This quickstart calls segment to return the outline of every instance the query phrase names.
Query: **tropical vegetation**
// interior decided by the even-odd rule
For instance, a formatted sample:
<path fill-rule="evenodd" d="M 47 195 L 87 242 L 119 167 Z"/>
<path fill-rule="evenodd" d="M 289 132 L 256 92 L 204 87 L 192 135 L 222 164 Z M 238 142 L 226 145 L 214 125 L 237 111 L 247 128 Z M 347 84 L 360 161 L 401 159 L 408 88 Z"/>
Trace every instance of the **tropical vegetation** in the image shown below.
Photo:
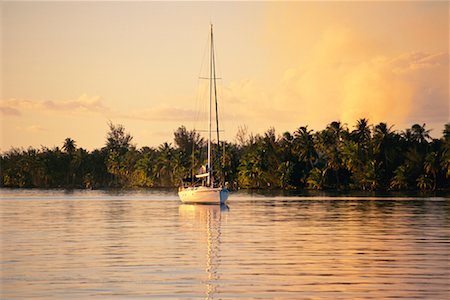
<path fill-rule="evenodd" d="M 385 191 L 390 190 L 448 190 L 450 185 L 450 123 L 445 125 L 442 137 L 432 139 L 425 125 L 416 124 L 401 132 L 394 131 L 392 126 L 385 123 L 370 125 L 367 119 L 359 119 L 352 129 L 337 121 L 330 123 L 325 129 L 315 132 L 306 126 L 301 126 L 293 132 L 285 132 L 278 135 L 272 127 L 261 135 L 248 133 L 246 126 L 239 129 L 234 142 L 221 142 L 221 147 L 213 147 L 215 170 L 224 170 L 214 174 L 214 179 L 226 182 L 231 189 L 245 188 L 254 189 L 320 189 Z M 77 147 L 76 141 L 68 137 L 64 140 L 61 148 L 22 149 L 14 148 L 1 154 L 0 169 L 1 187 L 78 188 L 96 189 L 109 187 L 128 188 L 174 187 L 192 179 L 194 171 L 200 168 L 206 161 L 206 143 L 199 133 L 181 126 L 174 133 L 173 143 L 164 143 L 156 147 L 136 147 L 132 142 L 133 138 L 122 126 L 109 123 L 109 131 L 103 148 L 90 151 Z"/>

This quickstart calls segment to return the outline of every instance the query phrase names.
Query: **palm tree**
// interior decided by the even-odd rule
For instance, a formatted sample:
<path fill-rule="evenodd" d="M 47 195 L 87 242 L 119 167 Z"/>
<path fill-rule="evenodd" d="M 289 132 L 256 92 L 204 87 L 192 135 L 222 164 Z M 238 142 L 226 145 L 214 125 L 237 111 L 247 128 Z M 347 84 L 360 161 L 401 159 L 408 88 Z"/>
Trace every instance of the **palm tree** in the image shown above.
<path fill-rule="evenodd" d="M 65 160 L 66 164 L 66 185 L 73 185 L 75 178 L 75 174 L 74 165 L 72 161 L 74 158 L 74 154 L 76 150 L 76 144 L 74 140 L 70 138 L 66 138 L 65 140 L 62 148 L 68 155 Z"/>
<path fill-rule="evenodd" d="M 357 121 L 356 128 L 352 133 L 352 137 L 353 136 L 356 143 L 362 146 L 367 147 L 368 147 L 368 143 L 370 142 L 371 136 L 371 131 L 370 126 L 368 123 L 368 119 L 362 118 Z"/>
<path fill-rule="evenodd" d="M 379 149 L 383 147 L 386 142 L 389 142 L 389 140 L 393 135 L 394 134 L 392 130 L 393 126 L 388 127 L 387 123 L 380 123 L 374 127 L 374 135 L 375 145 L 377 149 Z"/>
<path fill-rule="evenodd" d="M 152 162 L 150 155 L 142 155 L 141 153 L 141 156 L 136 162 L 133 166 L 133 171 L 131 177 L 131 186 L 134 187 L 152 187 L 154 183 L 153 181 L 152 174 L 151 170 Z"/>
<path fill-rule="evenodd" d="M 430 130 L 425 129 L 426 124 L 425 123 L 421 126 L 418 124 L 414 124 L 411 128 L 411 137 L 413 142 L 416 142 L 420 144 L 427 144 L 429 139 L 431 139 L 430 134 L 429 136 Z"/>
<path fill-rule="evenodd" d="M 275 186 L 280 182 L 275 177 L 276 171 L 278 168 L 276 155 L 273 149 L 272 141 L 275 142 L 269 129 L 269 133 L 264 137 L 256 136 L 255 142 L 240 159 L 238 170 L 238 179 L 239 185 L 248 188 L 271 187 Z"/>
<path fill-rule="evenodd" d="M 391 179 L 390 186 L 391 189 L 397 189 L 399 190 L 406 189 L 408 186 L 407 169 L 405 165 L 400 165 L 394 172 L 395 176 Z"/>
<path fill-rule="evenodd" d="M 277 174 L 279 179 L 279 183 L 278 184 L 280 188 L 285 189 L 289 187 L 290 187 L 290 185 L 293 173 L 293 163 L 290 161 L 284 161 L 279 164 L 277 171 Z"/>
<path fill-rule="evenodd" d="M 351 139 L 355 142 L 357 146 L 358 158 L 361 162 L 365 163 L 369 158 L 369 154 L 371 138 L 371 131 L 370 127 L 371 127 L 368 123 L 368 119 L 362 118 L 357 121 L 357 123 L 355 126 L 356 129 L 351 132 Z"/>
<path fill-rule="evenodd" d="M 121 157 L 118 152 L 114 151 L 110 151 L 108 154 L 105 162 L 108 173 L 111 174 L 112 182 L 109 183 L 110 185 L 111 183 L 115 186 L 118 186 L 120 174 Z"/>
<path fill-rule="evenodd" d="M 446 122 L 445 127 L 443 131 L 443 139 L 446 141 L 450 141 L 450 123 L 447 123 Z"/>
<path fill-rule="evenodd" d="M 324 188 L 325 180 L 326 170 L 323 170 L 317 167 L 315 167 L 310 171 L 308 176 L 307 179 L 307 186 L 312 189 L 316 189 L 320 190 Z"/>
<path fill-rule="evenodd" d="M 432 186 L 432 180 L 426 175 L 421 175 L 420 177 L 416 179 L 417 185 L 418 188 L 422 190 L 427 190 L 431 188 Z"/>
<path fill-rule="evenodd" d="M 314 164 L 318 158 L 318 154 L 315 148 L 312 132 L 312 130 L 308 130 L 307 126 L 301 126 L 298 130 L 294 132 L 294 140 L 293 142 L 294 146 L 294 150 L 298 157 L 300 161 L 302 161 L 308 164 L 310 169 L 314 168 Z"/>
<path fill-rule="evenodd" d="M 70 169 L 72 172 L 72 180 L 71 184 L 74 185 L 78 175 L 79 180 L 78 185 L 78 186 L 82 186 L 82 179 L 84 171 L 85 161 L 86 163 L 88 154 L 86 150 L 82 148 L 78 148 L 80 149 L 77 149 L 72 158 L 70 162 Z"/>
<path fill-rule="evenodd" d="M 107 186 L 109 178 L 107 166 L 106 162 L 108 158 L 108 154 L 106 150 L 99 150 L 97 149 L 93 151 L 88 155 L 87 170 L 87 176 L 85 180 L 88 184 L 88 188 L 96 188 L 102 186 Z"/>
<path fill-rule="evenodd" d="M 316 142 L 318 149 L 325 155 L 326 165 L 325 171 L 332 170 L 334 174 L 337 188 L 340 188 L 341 182 L 339 174 L 339 170 L 341 169 L 343 161 L 342 158 L 342 144 L 346 130 L 342 124 L 338 121 L 334 121 L 328 125 L 326 129 L 321 132 L 317 135 L 318 139 Z"/>
<path fill-rule="evenodd" d="M 68 137 L 68 138 L 65 139 L 64 142 L 62 149 L 66 151 L 69 155 L 71 155 L 75 152 L 76 148 L 76 142 L 72 139 Z"/>
<path fill-rule="evenodd" d="M 387 185 L 388 178 L 392 177 L 393 172 L 395 168 L 396 163 L 395 162 L 399 160 L 399 153 L 401 153 L 400 145 L 399 140 L 399 136 L 392 130 L 393 126 L 388 127 L 387 123 L 380 123 L 374 127 L 373 144 L 373 150 L 375 158 L 380 165 L 379 172 L 381 172 L 380 177 L 382 181 L 383 186 Z"/>
<path fill-rule="evenodd" d="M 278 141 L 277 146 L 276 152 L 281 162 L 285 162 L 289 161 L 294 162 L 295 158 L 294 154 L 293 153 L 293 145 L 294 137 L 288 132 L 284 132 Z"/>
<path fill-rule="evenodd" d="M 277 169 L 276 175 L 278 182 L 278 186 L 283 189 L 290 188 L 296 185 L 295 170 L 299 168 L 298 159 L 295 155 L 293 147 L 294 139 L 290 132 L 284 132 L 278 140 L 277 145 L 276 153 L 279 163 Z"/>
<path fill-rule="evenodd" d="M 276 177 L 276 171 L 279 167 L 281 160 L 278 154 L 278 144 L 279 142 L 276 136 L 275 129 L 272 127 L 264 133 L 264 136 L 261 141 L 261 145 L 263 149 L 265 159 L 264 163 L 265 169 L 264 168 L 266 184 L 269 186 L 273 187 L 278 185 L 279 181 Z"/>
<path fill-rule="evenodd" d="M 156 176 L 160 180 L 160 184 L 164 187 L 174 186 L 175 185 L 182 181 L 184 173 L 185 173 L 181 165 L 181 161 L 180 157 L 179 152 L 174 149 L 170 143 L 165 142 L 158 147 L 158 153 L 154 167 L 155 168 L 154 172 Z"/>
<path fill-rule="evenodd" d="M 413 142 L 413 137 L 412 132 L 410 128 L 406 128 L 408 129 L 405 129 L 405 131 L 401 132 L 401 136 L 403 140 L 404 141 L 409 144 Z"/>
<path fill-rule="evenodd" d="M 264 159 L 261 151 L 256 150 L 248 153 L 244 155 L 240 162 L 238 169 L 238 182 L 240 187 L 247 188 L 259 188 L 264 186 Z"/>
<path fill-rule="evenodd" d="M 370 160 L 365 166 L 364 171 L 358 174 L 359 176 L 358 181 L 362 190 L 370 190 L 372 191 L 378 189 L 379 185 L 379 166 L 375 160 Z"/>
<path fill-rule="evenodd" d="M 450 123 L 446 123 L 448 124 L 445 124 L 445 128 L 443 131 L 443 147 L 441 159 L 440 164 L 442 169 L 444 173 L 447 178 L 450 178 Z"/>
<path fill-rule="evenodd" d="M 437 152 L 433 151 L 434 152 L 429 152 L 425 157 L 424 166 L 424 170 L 427 174 L 431 174 L 433 179 L 433 191 L 436 190 L 437 180 L 437 174 L 440 170 L 440 158 Z"/>

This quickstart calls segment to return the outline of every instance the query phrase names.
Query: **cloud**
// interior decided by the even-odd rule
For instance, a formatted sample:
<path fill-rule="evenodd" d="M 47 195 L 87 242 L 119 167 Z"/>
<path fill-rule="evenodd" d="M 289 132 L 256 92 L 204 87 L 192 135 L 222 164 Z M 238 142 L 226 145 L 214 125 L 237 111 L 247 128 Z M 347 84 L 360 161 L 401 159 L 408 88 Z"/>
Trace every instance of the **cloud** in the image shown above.
<path fill-rule="evenodd" d="M 322 128 L 335 119 L 353 126 L 358 118 L 368 118 L 371 123 L 385 122 L 401 126 L 409 126 L 414 122 L 444 123 L 449 121 L 449 73 L 448 52 L 407 51 L 399 54 L 388 54 L 372 46 L 373 42 L 356 29 L 344 27 L 334 27 L 323 30 L 314 44 L 309 45 L 311 50 L 300 63 L 295 64 L 286 70 L 278 82 L 272 82 L 273 88 L 254 81 L 243 81 L 230 84 L 228 88 L 228 97 L 232 100 L 230 105 L 235 112 L 245 116 L 244 120 L 249 122 L 264 115 L 265 126 L 261 123 L 259 130 L 265 130 L 274 124 L 289 124 L 292 129 L 307 124 L 316 130 Z M 296 55 L 290 53 L 284 52 L 288 55 Z"/>
<path fill-rule="evenodd" d="M 422 52 L 412 52 L 403 54 L 392 60 L 392 63 L 394 67 L 393 72 L 400 74 L 408 73 L 412 71 L 419 70 L 433 69 L 434 68 L 448 65 L 448 56 L 445 52 L 433 54 L 429 54 Z"/>
<path fill-rule="evenodd" d="M 20 116 L 21 114 L 19 110 L 12 107 L 4 106 L 0 106 L 0 110 L 1 114 L 12 116 Z"/>
<path fill-rule="evenodd" d="M 130 119 L 135 119 L 147 121 L 169 121 L 167 122 L 176 121 L 192 121 L 197 113 L 194 110 L 182 108 L 165 106 L 161 107 L 156 107 L 148 109 L 137 111 L 125 112 L 113 114 L 116 117 Z"/>
<path fill-rule="evenodd" d="M 224 109 L 231 119 L 247 118 L 250 120 L 264 118 L 267 116 L 267 112 L 273 110 L 274 108 L 271 102 L 270 94 L 268 93 L 267 88 L 261 86 L 257 81 L 248 79 L 237 81 L 233 81 L 227 86 L 223 88 L 223 100 L 226 104 Z"/>
<path fill-rule="evenodd" d="M 323 126 L 332 120 L 337 119 L 352 125 L 358 118 L 367 117 L 372 122 L 387 121 L 391 123 L 403 124 L 413 113 L 416 117 L 418 111 L 413 108 L 422 107 L 425 101 L 432 102 L 435 108 L 448 105 L 448 85 L 444 84 L 448 70 L 448 62 L 444 58 L 447 53 L 433 53 L 411 52 L 392 57 L 374 55 L 370 49 L 366 50 L 357 31 L 346 28 L 327 30 L 323 35 L 316 46 L 316 50 L 308 62 L 294 70 L 290 70 L 291 74 L 284 79 L 281 87 L 289 87 L 290 96 L 283 88 L 280 92 L 281 102 L 287 105 L 295 105 L 302 108 L 310 122 L 316 122 Z M 433 91 L 433 97 L 423 98 L 424 90 Z"/>
<path fill-rule="evenodd" d="M 24 111 L 45 112 L 63 112 L 75 114 L 78 113 L 99 113 L 104 114 L 111 111 L 109 107 L 105 106 L 100 96 L 89 96 L 83 93 L 79 98 L 72 100 L 61 100 L 57 101 L 51 100 L 34 100 L 12 99 L 4 100 L 0 102 L 0 109 L 3 114 L 13 116 L 20 116 Z"/>
<path fill-rule="evenodd" d="M 267 63 L 271 66 L 270 72 L 280 79 L 267 83 L 258 83 L 260 90 L 275 85 L 267 94 L 274 109 L 266 114 L 268 119 L 280 119 L 292 129 L 304 124 L 316 129 L 323 129 L 330 121 L 339 120 L 353 126 L 358 118 L 365 117 L 372 123 L 386 121 L 400 130 L 414 123 L 426 123 L 438 128 L 449 120 L 449 72 L 448 21 L 447 4 L 432 4 L 412 2 L 336 3 L 290 2 L 285 4 L 271 3 L 266 11 L 266 31 L 264 40 L 271 54 Z M 252 106 L 259 106 L 258 99 L 252 99 Z"/>
<path fill-rule="evenodd" d="M 41 103 L 43 107 L 50 110 L 63 111 L 68 111 L 89 112 L 101 112 L 103 113 L 109 111 L 110 109 L 104 105 L 100 96 L 94 96 L 90 97 L 83 93 L 78 99 L 66 101 L 44 101 Z"/>
<path fill-rule="evenodd" d="M 43 113 L 61 113 L 82 115 L 91 114 L 98 114 L 110 118 L 118 118 L 140 120 L 148 121 L 169 122 L 177 121 L 184 122 L 186 121 L 191 122 L 197 117 L 198 111 L 193 108 L 183 108 L 175 106 L 157 106 L 139 110 L 122 111 L 106 106 L 100 96 L 89 96 L 85 94 L 74 100 L 29 100 L 11 99 L 0 102 L 0 110 L 2 114 L 10 116 L 21 116 L 24 112 Z M 226 112 L 224 116 L 228 116 Z"/>
<path fill-rule="evenodd" d="M 30 133 L 35 133 L 47 131 L 47 128 L 41 127 L 43 126 L 32 124 L 34 125 L 26 126 L 27 127 L 17 126 L 16 128 L 17 130 Z"/>

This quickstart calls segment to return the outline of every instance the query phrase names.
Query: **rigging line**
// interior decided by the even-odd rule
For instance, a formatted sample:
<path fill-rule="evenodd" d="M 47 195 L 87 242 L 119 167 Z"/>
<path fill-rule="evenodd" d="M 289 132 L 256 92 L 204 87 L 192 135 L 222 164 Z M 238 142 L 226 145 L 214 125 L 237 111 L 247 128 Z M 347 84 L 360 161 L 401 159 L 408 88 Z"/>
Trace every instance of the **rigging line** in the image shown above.
<path fill-rule="evenodd" d="M 217 89 L 216 75 L 215 68 L 216 67 L 215 62 L 215 50 L 213 40 L 212 40 L 211 45 L 212 43 L 212 65 L 214 85 L 214 91 L 215 105 L 216 123 L 217 143 L 217 163 L 220 174 L 221 180 L 223 177 L 221 164 L 220 155 L 220 146 L 219 131 L 218 110 Z M 211 39 L 214 39 L 213 38 L 212 30 L 211 32 Z"/>
<path fill-rule="evenodd" d="M 215 41 L 215 45 L 216 45 L 215 49 L 215 53 L 216 61 L 215 59 L 216 69 L 216 74 L 218 74 L 218 78 L 217 76 L 216 79 L 222 79 L 223 73 L 222 75 L 222 70 L 221 63 L 220 59 L 216 59 L 219 57 L 219 58 L 221 57 L 220 52 L 220 47 L 217 46 L 217 41 Z M 220 81 L 223 83 L 224 83 L 224 81 Z"/>
<path fill-rule="evenodd" d="M 195 109 L 196 114 L 195 117 L 195 126 L 193 127 L 200 128 L 205 128 L 206 112 L 207 102 L 203 100 L 207 99 L 206 95 L 207 93 L 207 85 L 204 84 L 199 82 L 198 80 L 197 95 Z"/>
<path fill-rule="evenodd" d="M 206 54 L 208 49 L 209 41 L 209 30 L 208 33 L 206 40 L 205 38 L 205 43 L 203 51 L 203 55 L 202 57 L 200 69 L 198 75 L 199 79 L 201 76 L 201 74 L 203 70 Z"/>
<path fill-rule="evenodd" d="M 199 79 L 204 68 L 205 64 L 205 60 L 208 48 L 209 40 L 209 31 L 208 31 L 207 35 L 203 49 L 203 53 L 202 58 L 200 63 L 200 67 L 197 78 L 197 89 L 195 105 L 194 107 L 195 109 L 194 127 L 195 128 L 199 120 L 204 117 L 203 112 L 204 114 L 204 106 L 205 102 L 203 101 L 201 102 L 200 99 L 205 99 L 204 97 L 206 92 L 203 88 Z M 204 104 L 202 108 L 200 104 L 200 103 Z"/>
<path fill-rule="evenodd" d="M 223 104 L 225 98 L 224 97 L 223 86 L 219 84 L 219 88 L 218 88 L 220 96 L 219 99 L 221 100 L 221 104 Z M 222 120 L 221 126 L 222 128 L 226 127 L 224 125 L 223 119 L 224 121 L 223 110 L 219 110 L 219 116 L 220 120 Z M 220 130 L 223 132 L 226 130 L 224 129 Z M 224 140 L 224 137 L 223 138 Z"/>
<path fill-rule="evenodd" d="M 221 57 L 220 54 L 220 47 L 217 47 L 217 39 L 215 42 L 216 47 L 215 48 L 215 55 L 216 59 L 215 60 L 218 77 L 215 78 L 218 79 L 222 79 L 223 76 L 222 71 L 221 63 L 220 59 L 217 59 L 217 57 Z M 224 97 L 223 87 L 225 83 L 225 81 L 220 80 L 217 88 L 219 93 L 219 97 L 217 101 L 221 103 L 223 103 Z M 223 115 L 223 110 L 219 110 L 218 112 L 218 116 L 220 120 L 224 120 Z M 220 127 L 224 128 L 224 122 L 222 122 Z M 226 131 L 224 130 L 220 130 L 220 132 Z"/>

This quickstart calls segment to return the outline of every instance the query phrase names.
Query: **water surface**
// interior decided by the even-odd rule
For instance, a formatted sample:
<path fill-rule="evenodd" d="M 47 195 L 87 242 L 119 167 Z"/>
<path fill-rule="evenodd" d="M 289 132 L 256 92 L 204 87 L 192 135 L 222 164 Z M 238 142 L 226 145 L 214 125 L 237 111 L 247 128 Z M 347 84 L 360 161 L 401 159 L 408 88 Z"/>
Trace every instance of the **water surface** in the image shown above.
<path fill-rule="evenodd" d="M 86 299 L 90 298 L 111 299 L 181 299 L 253 299 L 351 299 L 410 298 L 448 299 L 450 295 L 449 287 L 450 215 L 448 199 L 408 197 L 400 198 L 334 197 L 265 197 L 240 193 L 231 194 L 227 206 L 181 204 L 173 192 L 149 191 L 125 192 L 88 191 L 0 190 L 1 278 L 0 295 L 2 299 Z"/>

